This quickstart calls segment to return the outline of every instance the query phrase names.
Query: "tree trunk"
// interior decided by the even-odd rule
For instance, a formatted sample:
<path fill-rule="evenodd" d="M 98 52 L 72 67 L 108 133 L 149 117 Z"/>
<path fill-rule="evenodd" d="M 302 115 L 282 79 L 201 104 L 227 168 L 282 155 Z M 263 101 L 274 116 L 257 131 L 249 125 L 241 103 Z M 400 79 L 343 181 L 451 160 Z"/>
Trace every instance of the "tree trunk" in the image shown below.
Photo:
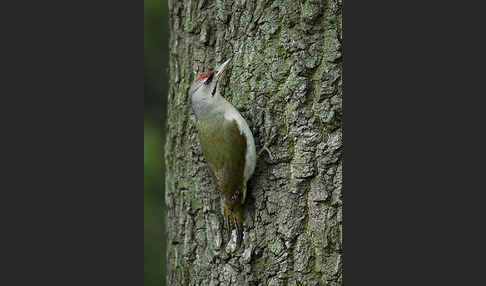
<path fill-rule="evenodd" d="M 166 201 L 168 208 L 168 285 L 341 285 L 343 269 L 342 226 L 342 69 L 342 4 L 331 0 L 315 1 L 199 0 L 169 1 L 170 55 L 167 137 L 165 150 L 166 168 Z M 197 76 L 212 70 L 228 58 L 233 58 L 219 85 L 222 95 L 236 107 L 247 121 L 254 135 L 258 153 L 268 141 L 270 152 L 264 151 L 258 159 L 256 170 L 248 185 L 248 194 L 244 209 L 244 237 L 241 247 L 236 249 L 234 244 L 225 245 L 226 229 L 221 211 L 219 195 L 212 180 L 198 142 L 194 116 L 187 93 L 190 86 Z"/>

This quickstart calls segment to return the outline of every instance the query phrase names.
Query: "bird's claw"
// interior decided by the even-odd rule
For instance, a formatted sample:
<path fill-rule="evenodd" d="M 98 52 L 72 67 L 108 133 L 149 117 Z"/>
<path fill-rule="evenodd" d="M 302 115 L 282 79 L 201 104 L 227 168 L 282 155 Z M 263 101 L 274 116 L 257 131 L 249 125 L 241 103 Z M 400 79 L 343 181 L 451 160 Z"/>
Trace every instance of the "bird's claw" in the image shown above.
<path fill-rule="evenodd" d="M 277 135 L 277 133 L 275 133 L 264 145 L 258 153 L 258 157 L 265 151 L 267 152 L 271 160 L 273 161 L 273 157 L 271 152 L 268 147 L 271 145 L 274 139 Z"/>

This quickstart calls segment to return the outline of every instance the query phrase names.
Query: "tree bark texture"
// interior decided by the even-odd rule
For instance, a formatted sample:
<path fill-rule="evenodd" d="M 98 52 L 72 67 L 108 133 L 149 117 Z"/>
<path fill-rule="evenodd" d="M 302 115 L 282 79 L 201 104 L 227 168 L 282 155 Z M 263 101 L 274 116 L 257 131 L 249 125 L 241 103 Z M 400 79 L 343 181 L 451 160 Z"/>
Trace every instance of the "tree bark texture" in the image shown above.
<path fill-rule="evenodd" d="M 342 116 L 342 5 L 340 1 L 326 0 L 288 0 L 284 1 L 230 0 L 169 1 L 170 55 L 167 132 L 165 151 L 166 169 L 166 192 L 168 239 L 168 285 L 341 285 L 343 272 L 342 219 L 342 163 L 343 153 L 341 120 Z M 197 76 L 212 70 L 228 58 L 233 59 L 218 85 L 222 95 L 238 109 L 249 124 L 255 139 L 258 153 L 267 142 L 269 152 L 263 151 L 258 159 L 256 170 L 248 185 L 248 194 L 244 209 L 244 239 L 239 249 L 232 243 L 225 245 L 226 229 L 221 211 L 220 199 L 199 146 L 194 116 L 187 93 L 190 86 Z"/>

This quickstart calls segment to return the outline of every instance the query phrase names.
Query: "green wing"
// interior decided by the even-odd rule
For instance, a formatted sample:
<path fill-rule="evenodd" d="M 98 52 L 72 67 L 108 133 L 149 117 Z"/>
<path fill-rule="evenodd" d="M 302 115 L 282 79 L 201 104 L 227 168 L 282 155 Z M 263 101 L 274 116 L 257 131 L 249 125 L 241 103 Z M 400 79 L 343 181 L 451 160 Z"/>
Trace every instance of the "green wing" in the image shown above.
<path fill-rule="evenodd" d="M 227 206 L 231 208 L 237 200 L 241 200 L 241 193 L 243 186 L 243 179 L 245 163 L 246 147 L 246 138 L 241 133 L 235 120 L 226 120 L 222 115 L 218 118 L 212 119 L 199 120 L 197 124 L 198 131 L 198 135 L 203 154 L 213 174 L 224 202 Z"/>

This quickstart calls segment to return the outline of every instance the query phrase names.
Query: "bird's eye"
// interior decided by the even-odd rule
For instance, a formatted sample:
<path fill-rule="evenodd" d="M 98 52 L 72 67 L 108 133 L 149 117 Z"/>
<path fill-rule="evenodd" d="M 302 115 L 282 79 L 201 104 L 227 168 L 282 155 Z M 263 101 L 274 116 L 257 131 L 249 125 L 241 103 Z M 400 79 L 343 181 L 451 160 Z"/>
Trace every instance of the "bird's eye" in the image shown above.
<path fill-rule="evenodd" d="M 211 83 L 212 79 L 213 81 L 214 73 L 211 73 L 207 78 L 205 82 L 206 85 L 210 83 Z"/>

